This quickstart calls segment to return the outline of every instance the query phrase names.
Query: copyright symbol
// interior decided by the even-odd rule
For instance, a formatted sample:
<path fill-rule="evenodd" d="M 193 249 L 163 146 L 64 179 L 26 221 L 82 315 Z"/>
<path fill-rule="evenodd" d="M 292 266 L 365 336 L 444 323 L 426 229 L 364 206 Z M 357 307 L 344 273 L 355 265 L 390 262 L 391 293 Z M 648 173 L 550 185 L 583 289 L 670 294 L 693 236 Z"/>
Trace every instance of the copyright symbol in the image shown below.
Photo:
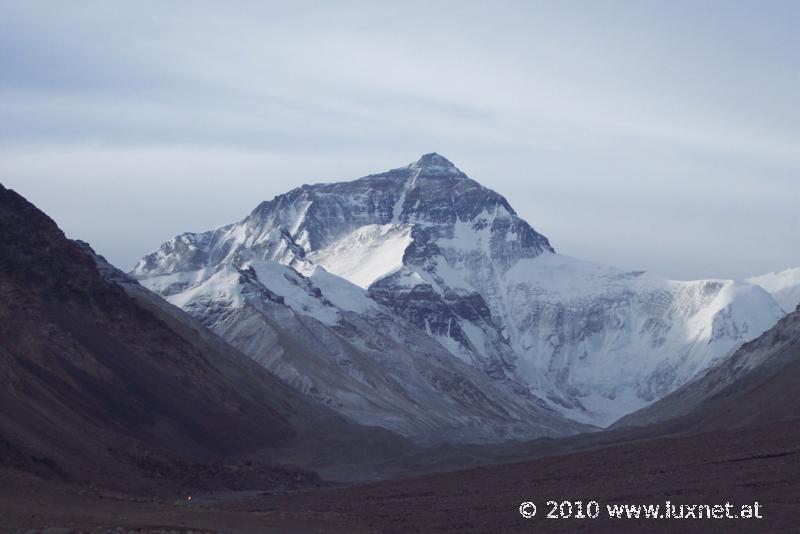
<path fill-rule="evenodd" d="M 518 509 L 520 513 L 524 518 L 529 519 L 534 517 L 536 513 L 536 505 L 531 502 L 523 502 Z"/>

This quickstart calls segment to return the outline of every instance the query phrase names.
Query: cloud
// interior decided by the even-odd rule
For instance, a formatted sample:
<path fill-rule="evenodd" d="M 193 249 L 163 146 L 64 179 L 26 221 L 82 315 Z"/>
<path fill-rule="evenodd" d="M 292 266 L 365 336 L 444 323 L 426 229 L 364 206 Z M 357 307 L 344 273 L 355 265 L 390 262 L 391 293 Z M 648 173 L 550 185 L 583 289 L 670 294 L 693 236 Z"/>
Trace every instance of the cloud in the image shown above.
<path fill-rule="evenodd" d="M 0 6 L 0 177 L 57 211 L 61 221 L 127 267 L 134 253 L 96 229 L 96 218 L 120 225 L 119 235 L 131 235 L 142 217 L 119 207 L 125 199 L 108 191 L 111 183 L 160 214 L 136 236 L 136 255 L 181 230 L 176 224 L 209 226 L 243 216 L 256 195 L 274 194 L 294 182 L 349 178 L 403 164 L 430 150 L 441 151 L 481 181 L 507 195 L 516 208 L 574 255 L 615 263 L 615 257 L 677 276 L 742 275 L 772 266 L 753 257 L 800 264 L 798 253 L 766 254 L 754 240 L 743 250 L 721 230 L 720 218 L 746 208 L 741 199 L 755 199 L 752 217 L 736 217 L 725 223 L 734 236 L 751 231 L 788 238 L 794 215 L 782 211 L 784 198 L 797 198 L 800 136 L 796 25 L 799 10 L 793 2 L 761 5 L 675 1 L 667 4 L 511 2 L 495 5 L 465 2 L 339 3 L 191 2 L 112 4 L 104 2 L 27 2 Z M 589 214 L 620 233 L 635 212 L 656 235 L 685 233 L 686 251 L 675 241 L 672 256 L 665 259 L 646 239 L 624 240 L 592 235 Z M 67 175 L 82 184 L 80 206 L 98 205 L 95 211 L 59 209 L 69 196 L 68 188 L 52 196 Z M 712 264 L 689 257 L 706 239 L 731 248 Z M 675 210 L 693 211 L 699 200 L 706 210 L 691 221 L 716 231 L 703 235 L 680 224 Z M 618 199 L 632 199 L 625 212 L 620 212 Z M 559 204 L 557 210 L 541 203 L 542 198 Z"/>

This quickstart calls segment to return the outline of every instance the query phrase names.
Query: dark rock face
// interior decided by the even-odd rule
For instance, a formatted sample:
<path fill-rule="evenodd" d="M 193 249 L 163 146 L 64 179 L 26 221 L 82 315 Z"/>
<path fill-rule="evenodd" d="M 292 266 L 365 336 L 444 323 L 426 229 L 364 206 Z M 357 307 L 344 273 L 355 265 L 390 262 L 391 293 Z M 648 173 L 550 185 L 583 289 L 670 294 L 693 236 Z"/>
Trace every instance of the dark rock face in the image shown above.
<path fill-rule="evenodd" d="M 391 276 L 383 279 L 372 285 L 369 290 L 370 297 L 389 308 L 422 330 L 434 335 L 449 338 L 475 354 L 481 354 L 481 348 L 475 347 L 460 325 L 462 319 L 472 323 L 482 325 L 489 331 L 497 332 L 499 330 L 483 297 L 477 293 L 462 295 L 452 291 L 447 291 L 443 297 L 431 285 L 421 284 L 407 289 L 398 287 Z M 491 377 L 498 380 L 505 379 L 514 369 L 513 362 L 489 358 L 480 360 L 480 367 Z M 503 343 L 499 337 L 496 342 Z M 510 347 L 505 343 L 510 352 Z"/>

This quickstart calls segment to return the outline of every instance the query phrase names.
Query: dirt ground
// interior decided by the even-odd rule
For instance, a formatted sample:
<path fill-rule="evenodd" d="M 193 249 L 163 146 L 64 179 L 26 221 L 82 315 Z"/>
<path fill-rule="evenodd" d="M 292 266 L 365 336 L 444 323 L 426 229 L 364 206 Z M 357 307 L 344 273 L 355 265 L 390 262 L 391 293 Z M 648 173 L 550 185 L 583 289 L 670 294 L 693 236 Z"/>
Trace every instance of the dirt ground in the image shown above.
<path fill-rule="evenodd" d="M 136 531 L 255 532 L 766 532 L 800 532 L 800 422 L 743 430 L 636 442 L 519 463 L 368 484 L 278 495 L 197 495 L 189 505 L 183 496 L 174 502 L 115 494 L 53 482 L 46 482 L 18 472 L 4 471 L 0 483 L 0 529 L 6 532 L 27 531 L 72 532 Z M 762 519 L 607 519 L 607 504 L 662 504 L 667 500 L 677 504 L 751 504 L 760 502 Z M 598 501 L 601 513 L 597 519 L 547 519 L 547 501 Z M 517 508 L 525 501 L 536 503 L 538 510 L 534 519 L 523 519 Z"/>

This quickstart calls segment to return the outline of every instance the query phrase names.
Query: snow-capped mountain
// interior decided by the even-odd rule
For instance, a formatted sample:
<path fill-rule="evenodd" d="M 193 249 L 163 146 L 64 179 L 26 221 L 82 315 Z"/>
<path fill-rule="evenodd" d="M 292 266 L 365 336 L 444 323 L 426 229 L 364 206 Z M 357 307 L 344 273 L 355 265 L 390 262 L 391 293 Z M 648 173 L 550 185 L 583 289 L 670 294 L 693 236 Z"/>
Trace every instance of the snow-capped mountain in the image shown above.
<path fill-rule="evenodd" d="M 800 267 L 797 267 L 753 277 L 746 280 L 747 282 L 758 285 L 762 287 L 769 292 L 787 313 L 793 311 L 800 303 Z"/>
<path fill-rule="evenodd" d="M 573 431 L 554 412 L 574 421 L 603 425 L 664 396 L 774 324 L 784 313 L 761 286 L 721 280 L 676 282 L 639 272 L 625 272 L 556 254 L 547 239 L 519 217 L 504 197 L 476 183 L 439 154 L 427 154 L 409 166 L 345 183 L 305 185 L 261 204 L 243 221 L 206 233 L 180 235 L 140 261 L 132 273 L 141 282 L 204 321 L 211 328 L 289 382 L 363 422 L 384 425 L 410 435 L 419 431 L 413 417 L 430 418 L 425 424 L 439 429 L 457 404 L 464 411 L 445 425 L 463 439 L 484 424 L 471 415 L 492 400 L 497 412 L 480 416 L 496 425 L 484 437 L 521 434 L 532 424 L 539 433 Z M 444 388 L 432 369 L 419 367 L 435 363 L 438 372 L 450 371 L 456 384 L 470 383 L 467 389 L 449 384 Z M 501 425 L 496 419 L 503 410 L 511 412 Z M 453 404 L 433 402 L 454 397 Z M 399 405 L 409 412 L 392 413 Z"/>

